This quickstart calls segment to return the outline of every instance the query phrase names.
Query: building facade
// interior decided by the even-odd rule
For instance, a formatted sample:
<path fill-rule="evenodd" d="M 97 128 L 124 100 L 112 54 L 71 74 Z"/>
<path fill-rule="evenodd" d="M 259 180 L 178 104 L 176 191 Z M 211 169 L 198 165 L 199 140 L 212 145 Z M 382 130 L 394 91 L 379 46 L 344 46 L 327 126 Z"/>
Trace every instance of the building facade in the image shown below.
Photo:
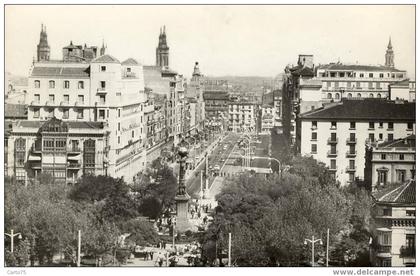
<path fill-rule="evenodd" d="M 365 148 L 366 142 L 377 140 L 384 142 L 406 137 L 415 133 L 415 103 L 373 99 L 345 99 L 341 102 L 331 104 L 319 109 L 299 115 L 299 123 L 301 127 L 298 131 L 297 143 L 299 151 L 302 155 L 309 155 L 329 166 L 332 175 L 343 185 L 349 182 L 353 182 L 356 178 L 363 179 L 365 163 Z"/>
<path fill-rule="evenodd" d="M 370 258 L 373 266 L 388 267 L 413 267 L 416 263 L 415 255 L 416 245 L 416 230 L 415 226 L 416 216 L 416 184 L 415 180 L 411 180 L 402 184 L 385 186 L 373 193 L 374 205 L 373 210 L 376 234 L 371 244 L 371 251 Z"/>
<path fill-rule="evenodd" d="M 236 132 L 251 131 L 255 131 L 256 127 L 258 108 L 257 104 L 253 102 L 239 101 L 229 102 L 229 121 L 228 130 Z"/>

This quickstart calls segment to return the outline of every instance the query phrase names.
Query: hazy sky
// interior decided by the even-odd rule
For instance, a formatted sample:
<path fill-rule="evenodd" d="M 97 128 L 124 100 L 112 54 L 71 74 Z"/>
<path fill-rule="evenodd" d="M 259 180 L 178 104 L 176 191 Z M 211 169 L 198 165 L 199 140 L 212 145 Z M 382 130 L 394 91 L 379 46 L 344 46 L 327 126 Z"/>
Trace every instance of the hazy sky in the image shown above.
<path fill-rule="evenodd" d="M 390 35 L 394 47 L 396 68 L 406 70 L 412 79 L 415 75 L 415 5 L 407 6 L 354 6 L 350 5 L 336 6 L 290 6 L 285 5 L 271 6 L 116 6 L 41 6 L 6 6 L 5 40 L 6 50 L 6 71 L 16 74 L 27 75 L 38 44 L 41 23 L 46 24 L 52 60 L 62 58 L 62 47 L 67 46 L 71 39 L 74 44 L 101 45 L 103 38 L 108 46 L 107 52 L 122 61 L 130 56 L 136 58 L 143 64 L 151 65 L 155 63 L 155 49 L 157 45 L 160 27 L 166 25 L 168 44 L 170 48 L 170 67 L 182 74 L 191 76 L 195 60 L 199 61 L 202 73 L 209 75 L 249 75 L 274 76 L 283 71 L 286 64 L 296 64 L 298 54 L 313 54 L 315 63 L 326 63 L 340 61 L 344 63 L 375 64 L 383 64 L 386 47 Z"/>

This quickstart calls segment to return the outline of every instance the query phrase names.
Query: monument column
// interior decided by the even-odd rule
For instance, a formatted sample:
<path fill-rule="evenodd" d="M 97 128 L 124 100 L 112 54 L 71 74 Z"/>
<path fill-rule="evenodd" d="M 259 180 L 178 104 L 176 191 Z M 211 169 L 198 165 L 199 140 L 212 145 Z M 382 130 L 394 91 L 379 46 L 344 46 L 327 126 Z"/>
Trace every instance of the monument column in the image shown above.
<path fill-rule="evenodd" d="M 191 226 L 188 220 L 188 206 L 190 198 L 186 190 L 185 181 L 185 174 L 186 170 L 185 165 L 188 153 L 188 149 L 184 146 L 180 146 L 178 153 L 179 157 L 179 180 L 178 189 L 177 193 L 175 197 L 176 205 L 176 225 L 177 231 L 182 232 L 189 230 L 193 227 Z"/>

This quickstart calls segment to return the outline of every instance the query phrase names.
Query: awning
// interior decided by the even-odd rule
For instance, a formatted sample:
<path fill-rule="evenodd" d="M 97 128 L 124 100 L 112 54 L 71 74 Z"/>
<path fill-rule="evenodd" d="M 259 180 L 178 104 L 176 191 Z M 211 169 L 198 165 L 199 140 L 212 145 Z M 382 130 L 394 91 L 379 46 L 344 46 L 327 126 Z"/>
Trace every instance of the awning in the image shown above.
<path fill-rule="evenodd" d="M 29 161 L 41 161 L 41 156 L 31 155 L 29 155 L 28 160 Z"/>
<path fill-rule="evenodd" d="M 378 228 L 375 230 L 382 232 L 392 232 L 392 230 L 388 228 Z"/>
<path fill-rule="evenodd" d="M 81 154 L 77 154 L 79 155 L 69 156 L 68 155 L 68 160 L 73 160 L 77 161 L 81 160 Z"/>

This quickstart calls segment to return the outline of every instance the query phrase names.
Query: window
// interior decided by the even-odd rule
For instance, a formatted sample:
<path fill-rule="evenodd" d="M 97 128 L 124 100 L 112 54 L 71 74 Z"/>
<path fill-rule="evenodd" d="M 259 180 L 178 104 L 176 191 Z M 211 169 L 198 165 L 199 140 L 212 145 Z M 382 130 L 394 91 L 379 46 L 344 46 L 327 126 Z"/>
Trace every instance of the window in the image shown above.
<path fill-rule="evenodd" d="M 379 89 L 381 88 L 380 85 L 382 83 L 378 82 L 376 84 L 376 88 Z"/>
<path fill-rule="evenodd" d="M 369 96 L 369 98 L 374 98 L 374 97 L 373 93 L 370 93 Z"/>
<path fill-rule="evenodd" d="M 383 140 L 383 134 L 381 132 L 379 135 L 379 140 Z"/>
<path fill-rule="evenodd" d="M 101 72 L 105 72 L 106 70 L 106 66 L 100 66 L 100 70 Z"/>
<path fill-rule="evenodd" d="M 379 128 L 383 128 L 383 122 L 379 122 Z"/>
<path fill-rule="evenodd" d="M 133 129 L 132 131 L 132 138 L 134 138 L 134 133 L 135 133 Z"/>
<path fill-rule="evenodd" d="M 317 139 L 317 133 L 316 132 L 312 132 L 312 140 L 316 141 Z"/>
<path fill-rule="evenodd" d="M 356 122 L 350 122 L 350 129 L 355 129 L 356 127 Z"/>
<path fill-rule="evenodd" d="M 349 153 L 353 155 L 356 154 L 355 145 L 350 145 L 349 148 Z"/>
<path fill-rule="evenodd" d="M 357 98 L 361 98 L 362 97 L 361 93 L 357 93 Z"/>
<path fill-rule="evenodd" d="M 404 154 L 399 154 L 399 160 L 404 160 Z"/>
<path fill-rule="evenodd" d="M 83 109 L 78 109 L 76 110 L 77 114 L 77 119 L 83 119 Z"/>
<path fill-rule="evenodd" d="M 363 72 L 362 74 L 361 72 L 359 75 L 360 78 L 363 78 L 364 76 Z"/>
<path fill-rule="evenodd" d="M 388 141 L 393 141 L 394 139 L 393 134 L 391 133 L 389 134 L 388 135 Z"/>
<path fill-rule="evenodd" d="M 406 170 L 396 170 L 397 174 L 397 178 L 398 182 L 403 183 L 406 181 Z"/>
<path fill-rule="evenodd" d="M 39 80 L 35 80 L 34 83 L 34 87 L 36 88 L 40 88 L 40 81 Z"/>
<path fill-rule="evenodd" d="M 347 88 L 351 88 L 351 82 L 347 82 L 346 85 L 347 83 Z"/>
<path fill-rule="evenodd" d="M 95 144 L 95 140 L 89 139 L 90 140 L 86 140 L 83 144 L 84 149 L 83 154 L 83 156 L 84 174 L 94 173 L 95 163 L 95 155 L 96 151 Z"/>
<path fill-rule="evenodd" d="M 311 153 L 317 153 L 317 145 L 316 144 L 312 144 L 311 147 Z"/>
<path fill-rule="evenodd" d="M 337 149 L 335 144 L 332 144 L 331 147 L 330 151 L 332 155 L 333 154 L 337 154 Z"/>
<path fill-rule="evenodd" d="M 379 78 L 383 78 L 384 76 L 383 72 L 382 74 L 381 72 L 379 75 Z"/>
<path fill-rule="evenodd" d="M 340 94 L 338 93 L 335 94 L 335 99 L 340 99 Z"/>
<path fill-rule="evenodd" d="M 317 127 L 317 121 L 312 121 L 312 129 L 316 129 Z"/>
<path fill-rule="evenodd" d="M 78 81 L 78 89 L 84 89 L 84 82 L 82 81 Z"/>
<path fill-rule="evenodd" d="M 69 102 L 69 96 L 70 95 L 67 94 L 63 95 L 63 100 L 66 104 L 67 103 Z"/>
<path fill-rule="evenodd" d="M 47 117 L 50 118 L 54 117 L 54 108 L 51 108 L 46 110 L 47 112 Z"/>
<path fill-rule="evenodd" d="M 351 169 L 355 169 L 355 160 L 349 160 L 349 168 Z"/>
<path fill-rule="evenodd" d="M 356 83 L 356 88 L 360 88 L 359 89 L 361 88 L 361 83 L 359 82 Z"/>
<path fill-rule="evenodd" d="M 373 73 L 369 73 L 369 78 L 373 78 Z"/>
<path fill-rule="evenodd" d="M 350 93 L 348 93 L 347 97 L 350 98 L 352 98 L 352 94 Z"/>
<path fill-rule="evenodd" d="M 377 98 L 381 98 L 381 94 L 379 92 L 377 95 Z"/>
<path fill-rule="evenodd" d="M 120 123 L 118 123 L 118 127 L 117 128 L 119 132 L 120 130 Z"/>
<path fill-rule="evenodd" d="M 37 103 L 41 102 L 40 101 L 40 94 L 34 94 L 34 101 Z"/>
<path fill-rule="evenodd" d="M 387 179 L 388 171 L 386 170 L 378 170 L 378 183 L 381 185 L 383 185 L 387 183 Z"/>
<path fill-rule="evenodd" d="M 65 89 L 69 89 L 70 87 L 70 82 L 66 80 L 65 82 L 64 80 L 64 87 Z"/>
<path fill-rule="evenodd" d="M 118 109 L 118 117 L 120 117 L 121 113 L 120 115 L 120 111 L 122 110 Z"/>
<path fill-rule="evenodd" d="M 78 103 L 83 104 L 84 102 L 84 95 L 78 95 Z"/>
<path fill-rule="evenodd" d="M 101 120 L 105 119 L 105 110 L 99 110 L 99 119 Z"/>
<path fill-rule="evenodd" d="M 34 112 L 33 117 L 35 118 L 39 118 L 40 114 L 40 109 L 38 108 L 34 108 Z"/>
<path fill-rule="evenodd" d="M 328 93 L 327 96 L 328 99 L 332 99 L 332 94 L 330 93 Z"/>
<path fill-rule="evenodd" d="M 349 180 L 350 182 L 354 182 L 355 178 L 355 173 L 354 172 L 350 172 L 349 175 Z"/>
<path fill-rule="evenodd" d="M 55 81 L 51 80 L 49 82 L 49 87 L 50 89 L 55 88 Z"/>
<path fill-rule="evenodd" d="M 336 121 L 332 121 L 331 124 L 331 129 L 336 129 L 337 127 L 337 122 Z"/>
<path fill-rule="evenodd" d="M 373 88 L 373 83 L 371 82 L 368 83 L 368 88 L 371 89 Z"/>
<path fill-rule="evenodd" d="M 100 87 L 103 91 L 106 87 L 106 82 L 104 81 L 100 81 Z"/>
<path fill-rule="evenodd" d="M 390 208 L 387 208 L 383 209 L 383 216 L 392 216 L 392 209 Z M 388 244 L 388 242 L 385 242 L 385 244 Z"/>
<path fill-rule="evenodd" d="M 330 162 L 330 169 L 336 169 L 336 160 L 335 159 L 331 159 Z"/>
<path fill-rule="evenodd" d="M 49 97 L 49 101 L 50 103 L 54 103 L 55 99 L 55 95 L 54 94 L 50 94 Z"/>
<path fill-rule="evenodd" d="M 120 143 L 120 136 L 117 137 L 118 143 L 119 145 Z"/>
<path fill-rule="evenodd" d="M 105 95 L 100 95 L 99 98 L 101 104 L 105 104 L 105 99 L 106 99 Z"/>
<path fill-rule="evenodd" d="M 131 68 L 128 67 L 127 70 L 128 74 L 129 73 L 131 72 Z"/>
<path fill-rule="evenodd" d="M 386 154 L 381 154 L 381 160 L 386 160 Z"/>
<path fill-rule="evenodd" d="M 337 141 L 337 138 L 336 133 L 331 133 L 330 136 L 331 134 L 330 139 L 332 141 Z"/>
<path fill-rule="evenodd" d="M 339 75 L 339 77 L 345 77 L 345 73 L 344 72 L 340 72 Z"/>
<path fill-rule="evenodd" d="M 65 119 L 68 119 L 69 117 L 69 109 L 63 109 L 63 117 L 61 118 Z"/>
<path fill-rule="evenodd" d="M 373 122 L 369 122 L 369 129 L 374 129 L 374 127 L 375 123 Z"/>
<path fill-rule="evenodd" d="M 413 130 L 413 123 L 407 123 L 407 130 Z"/>
<path fill-rule="evenodd" d="M 369 140 L 370 142 L 374 142 L 375 138 L 374 137 L 374 133 L 369 133 Z"/>
<path fill-rule="evenodd" d="M 331 87 L 331 82 L 327 82 L 327 87 Z"/>

